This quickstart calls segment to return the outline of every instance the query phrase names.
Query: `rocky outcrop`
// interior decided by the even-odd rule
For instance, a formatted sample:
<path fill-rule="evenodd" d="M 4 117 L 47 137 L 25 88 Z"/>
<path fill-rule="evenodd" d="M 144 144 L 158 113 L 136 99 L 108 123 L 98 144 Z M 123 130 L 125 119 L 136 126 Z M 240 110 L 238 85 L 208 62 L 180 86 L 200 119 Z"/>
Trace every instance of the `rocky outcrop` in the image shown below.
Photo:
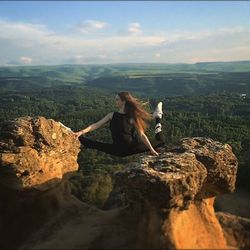
<path fill-rule="evenodd" d="M 0 149 L 1 156 L 0 167 L 0 212 L 0 236 L 5 240 L 0 243 L 2 248 L 9 248 L 18 247 L 24 249 L 36 248 L 45 249 L 77 249 L 179 249 L 184 248 L 195 249 L 223 249 L 227 248 L 227 243 L 213 207 L 214 200 L 217 194 L 234 192 L 237 168 L 237 160 L 229 145 L 220 143 L 207 138 L 184 138 L 175 146 L 162 148 L 159 157 L 151 156 L 146 153 L 138 156 L 138 161 L 127 165 L 124 170 L 115 174 L 115 183 L 113 193 L 119 194 L 120 199 L 111 198 L 114 208 L 116 203 L 121 202 L 116 208 L 103 211 L 90 206 L 79 201 L 70 193 L 68 179 L 77 169 L 77 155 L 80 149 L 80 142 L 75 140 L 71 133 L 55 121 L 41 117 L 21 117 L 5 124 L 0 135 L 1 140 Z"/>
<path fill-rule="evenodd" d="M 235 249 L 250 249 L 250 219 L 238 216 L 228 213 L 221 212 L 217 212 L 216 215 L 223 229 L 225 237 L 227 241 L 227 245 Z"/>
<path fill-rule="evenodd" d="M 0 243 L 0 248 L 14 248 L 21 244 L 31 233 L 45 225 L 48 220 L 53 220 L 59 216 L 61 221 L 64 216 L 67 208 L 72 206 L 77 214 L 80 202 L 71 195 L 69 185 L 67 179 L 78 170 L 77 157 L 80 150 L 79 143 L 69 131 L 53 120 L 42 117 L 21 117 L 7 122 L 2 127 L 0 139 L 0 234 L 2 239 Z"/>
<path fill-rule="evenodd" d="M 33 117 L 22 117 L 8 122 L 3 125 L 1 133 L 1 139 L 0 143 L 1 155 L 0 161 L 1 167 L 0 184 L 15 190 L 34 189 L 46 191 L 62 181 L 62 178 L 70 177 L 78 168 L 77 157 L 80 150 L 80 142 L 75 140 L 71 133 L 57 122 L 43 117 L 31 118 Z"/>
<path fill-rule="evenodd" d="M 198 248 L 226 248 L 226 242 L 221 228 L 215 215 L 213 204 L 216 195 L 234 191 L 237 167 L 237 161 L 229 145 L 216 142 L 210 139 L 200 138 L 187 138 L 182 140 L 176 147 L 165 149 L 163 153 L 158 157 L 150 156 L 143 156 L 140 161 L 131 166 L 131 165 L 123 172 L 117 173 L 116 178 L 115 188 L 123 191 L 131 206 L 137 206 L 142 219 L 140 223 L 141 227 L 142 240 L 140 242 L 140 248 L 170 248 L 178 249 L 185 248 L 191 249 Z M 152 231 L 156 233 L 156 238 L 152 239 Z"/>

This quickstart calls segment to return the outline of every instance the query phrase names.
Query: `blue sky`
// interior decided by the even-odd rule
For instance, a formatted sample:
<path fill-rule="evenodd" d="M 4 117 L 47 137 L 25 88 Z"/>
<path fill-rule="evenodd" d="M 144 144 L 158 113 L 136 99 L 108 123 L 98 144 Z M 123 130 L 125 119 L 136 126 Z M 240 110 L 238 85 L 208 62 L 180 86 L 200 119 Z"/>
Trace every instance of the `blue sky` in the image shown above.
<path fill-rule="evenodd" d="M 16 65 L 23 64 L 28 65 L 47 64 L 82 63 L 105 63 L 138 62 L 194 63 L 200 61 L 223 61 L 250 60 L 250 2 L 244 1 L 175 1 L 158 1 L 81 1 L 43 1 L 39 2 L 31 1 L 21 1 L 9 2 L 0 2 L 0 65 Z"/>

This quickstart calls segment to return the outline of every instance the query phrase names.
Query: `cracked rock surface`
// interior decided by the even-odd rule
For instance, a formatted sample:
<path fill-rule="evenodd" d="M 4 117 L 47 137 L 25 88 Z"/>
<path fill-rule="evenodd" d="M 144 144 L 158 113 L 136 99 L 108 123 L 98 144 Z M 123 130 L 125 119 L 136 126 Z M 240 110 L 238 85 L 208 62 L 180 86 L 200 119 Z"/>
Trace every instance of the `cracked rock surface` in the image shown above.
<path fill-rule="evenodd" d="M 203 199 L 214 197 L 218 194 L 229 193 L 234 191 L 236 179 L 237 167 L 237 159 L 233 153 L 231 146 L 227 144 L 223 144 L 208 138 L 195 137 L 193 138 L 184 138 L 174 147 L 166 149 L 157 157 L 149 155 L 140 157 L 138 161 L 133 164 L 128 165 L 125 171 L 116 174 L 116 187 L 124 191 L 129 201 L 147 200 L 155 206 L 162 208 L 180 207 L 185 208 L 193 201 L 200 201 Z"/>
<path fill-rule="evenodd" d="M 74 138 L 72 132 L 54 120 L 43 117 L 31 117 L 27 116 L 8 121 L 2 127 L 0 134 L 0 232 L 1 238 L 0 249 L 152 249 L 227 249 L 227 243 L 221 226 L 215 214 L 213 205 L 216 195 L 233 192 L 235 187 L 237 168 L 237 160 L 230 145 L 221 143 L 208 138 L 195 137 L 191 138 L 185 138 L 175 145 L 163 147 L 158 157 L 146 154 L 138 156 L 138 160 L 125 166 L 124 171 L 117 172 L 114 176 L 114 189 L 107 201 L 106 210 L 101 210 L 78 200 L 70 192 L 69 177 L 78 170 L 77 156 L 80 150 L 80 142 Z M 112 193 L 119 199 L 112 198 Z"/>
<path fill-rule="evenodd" d="M 69 176 L 78 169 L 77 158 L 80 148 L 80 142 L 74 139 L 73 133 L 70 132 L 54 120 L 40 116 L 32 118 L 34 117 L 22 117 L 6 122 L 2 128 L 1 132 L 0 149 L 0 183 L 6 187 L 18 190 L 22 190 L 26 188 L 30 188 L 42 190 L 46 190 L 61 182 L 63 176 Z"/>

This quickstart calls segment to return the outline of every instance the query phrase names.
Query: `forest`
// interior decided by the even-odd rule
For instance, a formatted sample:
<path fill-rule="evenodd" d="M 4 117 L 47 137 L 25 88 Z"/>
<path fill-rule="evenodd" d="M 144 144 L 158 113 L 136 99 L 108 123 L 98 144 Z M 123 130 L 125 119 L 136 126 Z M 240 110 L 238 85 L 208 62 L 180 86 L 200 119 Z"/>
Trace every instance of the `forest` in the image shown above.
<path fill-rule="evenodd" d="M 239 161 L 239 168 L 237 185 L 250 190 L 249 178 L 250 170 L 246 158 L 250 148 L 250 62 L 236 62 L 234 63 L 212 63 L 193 65 L 153 65 L 149 64 L 141 65 L 72 65 L 50 66 L 0 67 L 0 127 L 7 120 L 22 116 L 43 116 L 63 123 L 74 131 L 78 131 L 102 118 L 108 113 L 116 110 L 115 101 L 115 95 L 118 91 L 127 90 L 147 103 L 146 109 L 152 112 L 157 101 L 162 101 L 164 114 L 162 123 L 163 131 L 169 144 L 173 143 L 184 137 L 202 136 L 211 138 L 231 145 Z M 78 162 L 80 167 L 78 172 L 71 180 L 72 191 L 79 199 L 102 207 L 112 188 L 113 182 L 113 174 L 124 167 L 126 163 L 136 160 L 136 155 L 123 158 L 112 156 L 95 150 L 85 149 L 79 153 Z M 106 126 L 88 134 L 87 137 L 102 141 L 112 142 L 109 127 Z M 150 139 L 153 135 L 153 122 L 146 133 Z"/>

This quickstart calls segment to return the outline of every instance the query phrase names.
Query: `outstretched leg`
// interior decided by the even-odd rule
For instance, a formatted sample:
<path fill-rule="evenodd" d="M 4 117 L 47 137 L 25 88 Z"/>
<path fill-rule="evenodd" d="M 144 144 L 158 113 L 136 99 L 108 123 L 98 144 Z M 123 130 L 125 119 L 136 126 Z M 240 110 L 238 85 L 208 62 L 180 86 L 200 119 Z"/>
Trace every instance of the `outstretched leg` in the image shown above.
<path fill-rule="evenodd" d="M 154 111 L 153 115 L 155 118 L 155 139 L 157 140 L 152 143 L 157 147 L 158 144 L 161 145 L 165 144 L 165 137 L 162 132 L 162 128 L 161 121 L 163 113 L 162 108 L 162 102 L 159 102 L 156 107 L 155 111 Z"/>
<path fill-rule="evenodd" d="M 157 142 L 161 142 L 161 143 L 165 144 L 165 137 L 162 131 L 161 118 L 157 117 L 155 120 L 156 123 L 155 128 L 155 140 L 157 140 Z"/>
<path fill-rule="evenodd" d="M 113 144 L 100 142 L 98 141 L 93 140 L 83 136 L 81 136 L 78 138 L 82 145 L 83 145 L 87 148 L 91 148 L 94 149 L 99 150 L 106 153 L 117 156 L 123 156 L 124 153 L 123 153 L 122 149 L 118 147 Z"/>

